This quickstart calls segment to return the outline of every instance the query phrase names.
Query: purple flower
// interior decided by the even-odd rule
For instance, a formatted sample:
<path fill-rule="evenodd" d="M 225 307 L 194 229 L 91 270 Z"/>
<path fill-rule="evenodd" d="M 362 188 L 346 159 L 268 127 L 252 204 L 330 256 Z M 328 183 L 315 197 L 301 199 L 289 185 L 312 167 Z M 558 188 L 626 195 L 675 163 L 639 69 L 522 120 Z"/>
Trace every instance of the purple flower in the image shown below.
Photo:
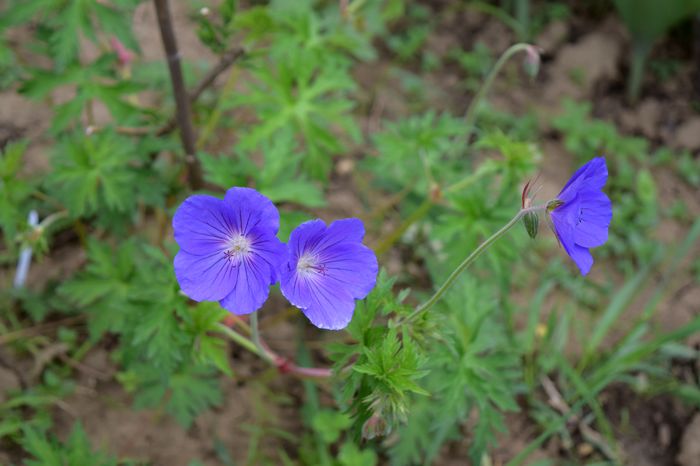
<path fill-rule="evenodd" d="M 174 236 L 181 249 L 175 257 L 174 266 L 178 283 L 185 294 L 195 301 L 219 301 L 222 307 L 236 314 L 246 314 L 258 310 L 268 297 L 270 285 L 278 281 L 280 268 L 287 261 L 286 248 L 276 237 L 279 227 L 279 213 L 270 200 L 253 189 L 235 187 L 228 190 L 223 200 L 208 195 L 195 195 L 186 199 L 178 209 L 173 219 Z"/>
<path fill-rule="evenodd" d="M 608 173 L 604 156 L 593 159 L 578 169 L 564 187 L 553 203 L 554 207 L 550 214 L 555 233 L 563 247 L 579 268 L 583 276 L 588 273 L 593 263 L 589 248 L 600 246 L 606 242 L 608 237 L 608 228 L 612 218 L 612 205 L 610 199 L 601 191 L 606 182 Z"/>
<path fill-rule="evenodd" d="M 327 227 L 322 220 L 314 220 L 303 223 L 291 233 L 288 245 L 289 261 L 282 271 L 281 290 L 285 297 L 295 306 L 301 309 L 310 321 L 319 328 L 337 330 L 344 328 L 351 321 L 355 306 L 355 299 L 364 299 L 375 285 L 378 268 L 377 260 L 373 251 L 362 244 L 365 229 L 359 219 L 351 218 L 335 221 Z"/>

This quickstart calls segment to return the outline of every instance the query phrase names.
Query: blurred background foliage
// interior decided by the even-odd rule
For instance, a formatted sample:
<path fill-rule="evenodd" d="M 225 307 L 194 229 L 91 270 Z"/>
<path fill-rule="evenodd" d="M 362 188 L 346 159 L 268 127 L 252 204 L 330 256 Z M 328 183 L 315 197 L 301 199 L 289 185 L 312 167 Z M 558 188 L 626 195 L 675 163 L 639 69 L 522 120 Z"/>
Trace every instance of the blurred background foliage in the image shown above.
<path fill-rule="evenodd" d="M 80 0 L 7 0 L 0 9 L 0 92 L 41 108 L 39 131 L 21 128 L 0 140 L 1 315 L 0 463 L 36 465 L 163 464 L 155 452 L 136 458 L 94 437 L 74 408 L 86 391 L 109 407 L 115 385 L 128 409 L 149 411 L 161 423 L 174 419 L 182 431 L 193 432 L 233 402 L 251 412 L 234 434 L 246 440 L 237 450 L 227 437 L 205 435 L 198 455 L 177 454 L 179 464 L 307 464 L 311 465 L 448 464 L 620 464 L 630 460 L 626 432 L 635 427 L 633 400 L 663 397 L 681 405 L 685 424 L 700 407 L 697 303 L 684 320 L 670 316 L 682 290 L 698 290 L 700 279 L 698 200 L 700 167 L 695 151 L 620 125 L 619 112 L 637 114 L 645 96 L 676 109 L 677 103 L 656 80 L 681 81 L 700 64 L 654 54 L 655 46 L 690 48 L 700 6 L 695 0 L 566 2 L 549 0 L 414 2 L 396 0 L 176 2 L 177 35 L 197 37 L 195 49 L 209 60 L 186 57 L 183 63 L 190 98 L 205 192 L 219 196 L 231 186 L 253 186 L 280 206 L 282 241 L 298 222 L 318 216 L 327 220 L 350 215 L 362 218 L 383 268 L 375 291 L 359 305 L 346 333 L 322 335 L 309 329 L 278 300 L 262 311 L 264 333 L 287 335 L 275 343 L 300 365 L 333 365 L 335 378 L 321 383 L 282 376 L 229 343 L 220 329 L 228 314 L 215 303 L 192 303 L 180 292 L 171 267 L 175 246 L 169 225 L 174 209 L 192 190 L 186 181 L 187 166 L 174 121 L 175 103 L 160 45 L 139 40 L 136 17 L 147 15 L 146 28 L 157 28 L 149 2 Z M 543 224 L 536 242 L 517 230 L 490 248 L 435 309 L 410 324 L 399 324 L 476 246 L 518 212 L 522 185 L 541 171 L 542 196 L 554 196 L 575 167 L 602 153 L 607 157 L 614 214 L 609 243 L 595 251 L 595 273 L 580 278 Z M 575 68 L 563 77 L 557 65 L 566 52 L 541 51 L 542 71 L 533 81 L 516 57 L 496 75 L 492 73 L 506 47 L 494 35 L 534 43 L 561 25 L 573 24 L 560 42 L 584 41 L 580 28 L 612 17 L 630 56 L 614 66 L 622 70 L 606 89 L 583 93 L 592 70 Z M 30 280 L 13 287 L 16 263 L 32 251 Z M 676 424 L 664 458 L 680 455 L 684 424 Z M 497 33 L 464 38 L 476 21 L 491 26 Z M 538 89 L 553 87 L 556 76 L 567 84 L 550 102 Z M 87 362 L 92 354 L 107 354 L 107 376 Z M 691 116 L 697 117 L 698 98 L 686 96 L 678 84 Z M 85 388 L 85 372 L 96 376 L 100 383 Z M 529 93 L 543 97 L 540 108 L 524 98 Z M 26 219 L 35 210 L 41 221 L 33 227 Z"/>

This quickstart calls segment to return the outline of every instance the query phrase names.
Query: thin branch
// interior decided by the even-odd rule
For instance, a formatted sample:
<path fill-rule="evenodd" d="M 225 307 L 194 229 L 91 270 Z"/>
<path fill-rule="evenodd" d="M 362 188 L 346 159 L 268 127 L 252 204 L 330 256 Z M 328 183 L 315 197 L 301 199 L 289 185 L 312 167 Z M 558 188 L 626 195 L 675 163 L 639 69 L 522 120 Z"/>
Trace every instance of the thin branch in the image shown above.
<path fill-rule="evenodd" d="M 221 57 L 219 63 L 212 68 L 188 94 L 189 98 L 190 104 L 196 102 L 203 92 L 214 83 L 218 76 L 225 71 L 234 63 L 240 59 L 245 53 L 242 48 L 234 48 L 224 53 Z M 168 122 L 157 130 L 156 135 L 160 136 L 168 133 L 175 129 L 176 125 L 176 120 L 173 116 Z"/>
<path fill-rule="evenodd" d="M 190 91 L 189 96 L 190 102 L 195 102 L 207 88 L 213 84 L 218 76 L 229 68 L 234 63 L 240 59 L 245 53 L 242 48 L 235 48 L 225 52 L 220 58 L 219 63 L 209 70 L 205 76 L 200 81 L 194 89 Z"/>
<path fill-rule="evenodd" d="M 0 335 L 0 346 L 11 343 L 16 340 L 28 338 L 49 331 L 51 331 L 61 326 L 68 326 L 80 323 L 85 319 L 85 315 L 78 315 L 55 321 L 41 324 L 32 327 L 28 327 Z"/>
<path fill-rule="evenodd" d="M 195 154 L 195 147 L 196 139 L 191 119 L 190 100 L 185 87 L 177 44 L 172 22 L 172 18 L 168 0 L 154 0 L 161 36 L 168 64 L 176 105 L 176 117 L 182 143 L 185 153 L 185 162 L 188 172 L 188 181 L 191 188 L 197 190 L 203 186 L 203 180 L 201 168 Z"/>
<path fill-rule="evenodd" d="M 188 92 L 190 106 L 194 105 L 204 91 L 214 84 L 217 78 L 231 66 L 245 55 L 245 51 L 238 47 L 225 52 L 221 57 L 218 63 L 207 72 L 207 73 L 192 90 Z M 155 130 L 153 127 L 118 127 L 116 132 L 130 136 L 139 136 L 153 133 L 157 136 L 161 136 L 172 132 L 177 126 L 177 121 L 174 115 L 164 124 Z"/>

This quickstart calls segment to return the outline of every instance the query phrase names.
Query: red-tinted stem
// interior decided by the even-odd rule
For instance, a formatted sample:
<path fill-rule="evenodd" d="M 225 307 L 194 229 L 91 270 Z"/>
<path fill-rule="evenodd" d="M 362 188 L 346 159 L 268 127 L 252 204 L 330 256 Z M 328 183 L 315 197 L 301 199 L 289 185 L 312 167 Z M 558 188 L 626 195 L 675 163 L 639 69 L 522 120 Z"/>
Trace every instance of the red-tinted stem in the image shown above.
<path fill-rule="evenodd" d="M 264 359 L 272 363 L 278 370 L 282 374 L 291 374 L 301 378 L 315 378 L 320 379 L 332 377 L 332 370 L 328 368 L 324 368 L 302 367 L 273 351 L 262 338 L 258 335 L 259 348 L 264 354 L 258 354 Z M 228 317 L 224 319 L 224 324 L 231 327 L 238 325 L 247 327 L 241 318 L 237 316 L 233 318 Z M 251 328 L 246 329 L 251 331 Z"/>

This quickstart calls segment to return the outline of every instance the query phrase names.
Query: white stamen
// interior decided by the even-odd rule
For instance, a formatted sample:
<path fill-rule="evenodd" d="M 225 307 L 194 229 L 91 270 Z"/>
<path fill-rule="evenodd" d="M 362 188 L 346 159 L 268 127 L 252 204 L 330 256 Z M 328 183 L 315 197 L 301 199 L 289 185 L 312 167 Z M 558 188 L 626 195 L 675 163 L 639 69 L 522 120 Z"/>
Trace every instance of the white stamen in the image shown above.
<path fill-rule="evenodd" d="M 317 274 L 326 275 L 326 268 L 325 264 L 319 263 L 319 259 L 317 255 L 307 253 L 300 257 L 297 263 L 297 271 L 305 275 L 312 274 Z"/>
<path fill-rule="evenodd" d="M 243 235 L 237 235 L 230 239 L 227 245 L 228 247 L 224 253 L 229 260 L 239 260 L 243 258 L 249 254 L 251 250 L 251 242 L 248 238 Z"/>

